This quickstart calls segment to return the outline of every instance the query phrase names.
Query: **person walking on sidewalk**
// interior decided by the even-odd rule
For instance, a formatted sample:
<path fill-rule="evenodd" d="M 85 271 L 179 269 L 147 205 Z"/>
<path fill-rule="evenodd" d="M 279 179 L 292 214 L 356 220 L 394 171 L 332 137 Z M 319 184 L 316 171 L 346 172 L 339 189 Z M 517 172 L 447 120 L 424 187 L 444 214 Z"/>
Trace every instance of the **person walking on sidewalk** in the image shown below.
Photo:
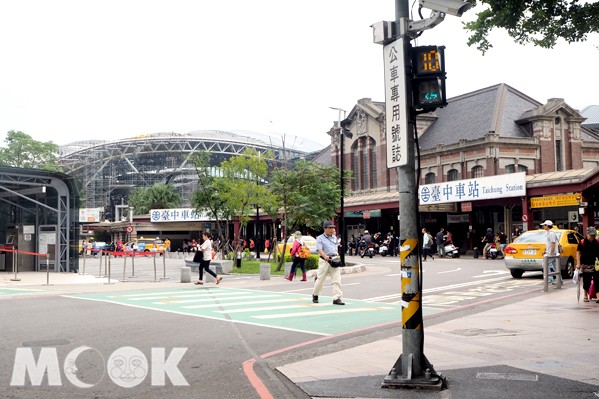
<path fill-rule="evenodd" d="M 579 242 L 576 255 L 576 267 L 582 275 L 584 294 L 584 302 L 590 302 L 589 291 L 591 282 L 595 277 L 595 289 L 598 287 L 597 274 L 595 270 L 595 264 L 596 260 L 599 256 L 599 240 L 596 239 L 597 233 L 595 227 L 587 227 L 587 237 Z M 596 302 L 599 303 L 599 298 Z"/>
<path fill-rule="evenodd" d="M 546 248 L 544 254 L 552 257 L 547 260 L 548 265 L 548 269 L 549 273 L 555 273 L 557 270 L 557 262 L 558 258 L 554 256 L 559 255 L 557 235 L 553 229 L 553 223 L 551 220 L 547 220 L 540 225 L 547 231 L 547 235 Z M 548 281 L 551 285 L 556 283 L 556 275 L 548 276 Z"/>
<path fill-rule="evenodd" d="M 297 231 L 293 233 L 294 239 L 290 253 L 293 259 L 290 272 L 288 277 L 286 277 L 289 281 L 293 281 L 296 271 L 298 264 L 302 271 L 302 281 L 307 281 L 306 274 L 305 262 L 305 258 L 300 257 L 300 253 L 301 249 L 304 244 L 301 240 L 302 235 L 300 231 Z"/>
<path fill-rule="evenodd" d="M 333 305 L 346 305 L 341 299 L 342 295 L 341 286 L 341 273 L 339 267 L 333 267 L 328 261 L 339 257 L 339 247 L 340 243 L 335 234 L 335 225 L 330 221 L 325 221 L 323 225 L 324 232 L 316 238 L 317 250 L 320 256 L 318 265 L 317 278 L 314 285 L 312 298 L 314 303 L 319 303 L 319 295 L 323 287 L 326 276 L 330 274 L 333 290 Z"/>
<path fill-rule="evenodd" d="M 198 253 L 202 253 L 199 269 L 199 280 L 194 283 L 196 285 L 203 285 L 203 272 L 204 270 L 209 274 L 213 276 L 216 280 L 216 284 L 220 284 L 222 277 L 216 275 L 216 273 L 209 269 L 209 265 L 212 258 L 212 242 L 210 236 L 208 232 L 203 232 L 203 242 L 200 246 Z M 195 262 L 195 255 L 194 260 Z"/>

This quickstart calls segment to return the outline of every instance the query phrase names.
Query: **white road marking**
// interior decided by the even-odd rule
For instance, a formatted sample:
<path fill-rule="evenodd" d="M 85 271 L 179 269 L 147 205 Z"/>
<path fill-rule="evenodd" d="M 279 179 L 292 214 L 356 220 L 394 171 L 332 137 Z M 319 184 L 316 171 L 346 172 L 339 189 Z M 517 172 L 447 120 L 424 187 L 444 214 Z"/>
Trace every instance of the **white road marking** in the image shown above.
<path fill-rule="evenodd" d="M 282 297 L 277 299 L 254 301 L 238 302 L 234 304 L 227 304 L 227 306 L 250 305 L 258 304 L 273 303 L 280 303 L 285 300 Z M 189 309 L 196 309 L 214 307 L 222 306 L 224 304 L 216 303 L 200 305 L 192 305 L 182 306 L 182 308 Z M 307 300 L 310 298 L 301 298 Z"/>
<path fill-rule="evenodd" d="M 456 272 L 461 270 L 461 268 L 456 268 L 458 269 L 451 270 L 440 272 L 438 272 L 438 274 L 442 274 L 447 273 Z"/>
<path fill-rule="evenodd" d="M 222 297 L 212 298 L 213 297 L 207 298 L 198 299 L 176 300 L 169 300 L 165 301 L 153 302 L 155 304 L 180 304 L 184 303 L 205 302 L 212 302 L 216 299 L 221 302 L 224 301 L 235 300 L 242 299 L 242 300 L 246 299 L 263 298 L 274 297 L 281 296 L 278 294 L 273 294 L 271 295 L 256 295 L 249 297 L 247 296 L 249 295 L 237 296 Z M 236 303 L 242 304 L 245 302 L 237 302 Z"/>
<path fill-rule="evenodd" d="M 483 270 L 483 275 L 480 275 L 472 276 L 472 278 L 487 277 L 488 277 L 491 275 L 497 275 L 506 274 L 510 272 L 507 270 L 485 270 L 484 272 Z"/>
<path fill-rule="evenodd" d="M 336 309 L 319 311 L 315 311 L 292 313 L 283 314 L 267 315 L 263 315 L 253 316 L 253 318 L 262 319 L 290 318 L 295 317 L 301 317 L 319 315 L 344 313 L 359 312 L 369 311 L 391 309 L 395 309 L 391 307 L 381 307 L 353 308 L 349 307 L 349 308 Z"/>

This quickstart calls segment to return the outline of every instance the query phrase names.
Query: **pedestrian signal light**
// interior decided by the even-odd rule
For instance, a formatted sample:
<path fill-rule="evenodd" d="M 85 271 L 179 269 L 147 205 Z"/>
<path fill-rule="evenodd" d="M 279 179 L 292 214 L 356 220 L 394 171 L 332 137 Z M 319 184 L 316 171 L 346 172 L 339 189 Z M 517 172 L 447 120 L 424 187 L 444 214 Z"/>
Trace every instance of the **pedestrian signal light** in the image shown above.
<path fill-rule="evenodd" d="M 445 82 L 446 76 L 444 58 L 444 46 L 419 46 L 410 48 L 410 59 L 412 67 L 412 77 L 411 82 L 412 86 L 413 108 L 418 112 L 429 112 L 434 110 L 438 107 L 444 107 L 446 104 Z"/>

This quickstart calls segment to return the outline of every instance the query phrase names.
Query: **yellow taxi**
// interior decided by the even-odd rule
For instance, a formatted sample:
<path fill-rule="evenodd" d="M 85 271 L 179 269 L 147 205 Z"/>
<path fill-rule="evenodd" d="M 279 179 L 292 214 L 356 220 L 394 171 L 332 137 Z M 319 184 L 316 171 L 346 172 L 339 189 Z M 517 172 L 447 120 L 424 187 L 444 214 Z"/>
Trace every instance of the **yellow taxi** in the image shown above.
<path fill-rule="evenodd" d="M 316 239 L 312 236 L 305 235 L 301 237 L 301 241 L 310 249 L 311 254 L 317 254 L 316 245 Z M 287 239 L 286 249 L 285 247 L 285 253 L 290 253 L 294 239 L 293 235 Z M 279 243 L 277 247 L 279 255 L 283 250 L 283 243 Z"/>
<path fill-rule="evenodd" d="M 524 272 L 529 271 L 542 271 L 543 259 L 543 254 L 546 248 L 547 232 L 543 229 L 526 231 L 522 234 L 512 243 L 507 245 L 505 249 L 505 256 L 504 261 L 513 278 L 521 278 Z M 574 230 L 554 228 L 559 243 L 563 248 L 560 258 L 561 273 L 563 279 L 572 278 L 575 265 L 576 253 L 578 244 L 583 237 Z"/>
<path fill-rule="evenodd" d="M 125 244 L 125 251 L 150 252 L 164 252 L 166 247 L 164 241 L 159 238 L 148 238 L 140 237 L 139 239 L 130 241 Z"/>

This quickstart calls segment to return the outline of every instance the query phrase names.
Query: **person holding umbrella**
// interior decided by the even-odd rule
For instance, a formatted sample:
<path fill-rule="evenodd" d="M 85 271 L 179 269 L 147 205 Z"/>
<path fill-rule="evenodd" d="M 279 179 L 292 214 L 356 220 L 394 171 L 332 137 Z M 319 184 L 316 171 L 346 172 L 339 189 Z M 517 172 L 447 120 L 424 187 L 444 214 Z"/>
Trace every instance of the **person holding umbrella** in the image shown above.
<path fill-rule="evenodd" d="M 595 264 L 596 260 L 599 256 L 599 240 L 596 239 L 597 233 L 595 227 L 587 227 L 587 237 L 579 242 L 576 255 L 576 267 L 582 275 L 584 293 L 583 302 L 589 302 L 590 298 L 589 293 L 591 282 L 595 274 Z M 597 281 L 595 281 L 595 289 L 597 289 Z"/>

